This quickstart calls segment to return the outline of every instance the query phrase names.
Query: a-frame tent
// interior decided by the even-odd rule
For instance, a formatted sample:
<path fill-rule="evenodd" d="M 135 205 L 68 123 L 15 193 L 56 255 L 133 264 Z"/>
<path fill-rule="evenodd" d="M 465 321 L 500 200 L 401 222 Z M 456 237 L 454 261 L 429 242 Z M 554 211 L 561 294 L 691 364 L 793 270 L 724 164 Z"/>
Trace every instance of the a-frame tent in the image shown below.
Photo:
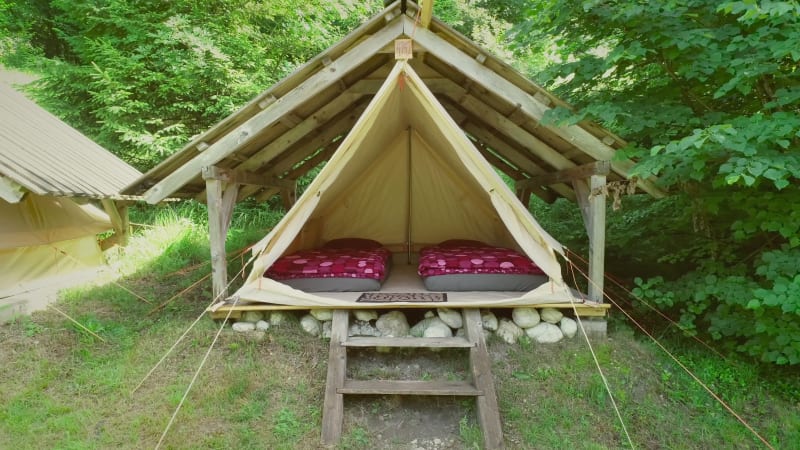
<path fill-rule="evenodd" d="M 413 252 L 421 247 L 455 237 L 473 239 L 519 248 L 534 260 L 554 282 L 531 292 L 491 297 L 488 293 L 452 293 L 448 301 L 448 306 L 505 305 L 569 301 L 569 292 L 564 285 L 555 252 L 562 250 L 560 244 L 543 230 L 451 118 L 407 62 L 399 61 L 330 160 L 283 219 L 254 249 L 258 255 L 246 283 L 236 294 L 240 300 L 301 306 L 353 307 L 358 293 L 307 294 L 261 275 L 280 256 L 295 249 L 315 248 L 332 239 L 353 236 L 374 239 L 399 252 Z M 397 287 L 406 293 L 409 285 Z M 392 306 L 413 304 L 401 301 Z M 406 264 L 408 270 L 417 266 Z"/>
<path fill-rule="evenodd" d="M 579 201 L 592 243 L 590 298 L 602 300 L 602 263 L 604 240 L 605 182 L 625 179 L 632 162 L 613 158 L 616 149 L 626 145 L 621 139 L 591 123 L 563 126 L 541 123 L 546 110 L 564 103 L 435 18 L 428 25 L 415 22 L 417 4 L 397 1 L 382 12 L 186 146 L 126 189 L 127 194 L 141 194 L 152 204 L 171 196 L 208 200 L 209 208 L 215 294 L 223 294 L 226 283 L 224 240 L 234 203 L 252 196 L 261 201 L 280 193 L 288 207 L 294 202 L 294 181 L 335 154 L 385 81 L 395 65 L 394 41 L 413 37 L 414 57 L 407 62 L 459 130 L 462 143 L 466 140 L 487 162 L 516 181 L 516 194 L 524 206 L 532 193 L 550 202 L 560 196 Z M 660 193 L 648 180 L 638 180 L 639 188 L 656 196 Z M 515 234 L 488 240 L 498 244 L 514 241 L 524 247 Z M 303 245 L 301 239 L 289 245 L 282 239 L 280 248 L 291 249 Z M 533 233 L 531 239 L 549 241 Z M 277 244 L 264 241 L 263 249 Z M 364 132 L 372 138 L 378 130 Z M 558 248 L 552 242 L 546 252 Z M 539 264 L 549 264 L 542 257 Z"/>
<path fill-rule="evenodd" d="M 0 304 L 0 313 L 6 307 L 14 308 L 14 313 L 27 311 L 20 294 L 44 287 L 62 286 L 73 282 L 79 272 L 93 273 L 104 261 L 102 250 L 116 244 L 124 244 L 128 234 L 127 199 L 118 192 L 143 174 L 8 86 L 0 83 L 0 298 L 6 298 Z M 113 231 L 112 235 L 98 242 L 98 234 Z M 89 199 L 99 202 L 99 207 L 92 204 Z"/>

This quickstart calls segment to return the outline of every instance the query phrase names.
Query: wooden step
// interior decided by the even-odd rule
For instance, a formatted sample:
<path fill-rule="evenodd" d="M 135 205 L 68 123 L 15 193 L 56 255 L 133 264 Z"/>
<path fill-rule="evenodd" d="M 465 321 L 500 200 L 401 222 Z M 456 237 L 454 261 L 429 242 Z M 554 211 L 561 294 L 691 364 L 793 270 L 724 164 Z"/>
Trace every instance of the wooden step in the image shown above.
<path fill-rule="evenodd" d="M 475 347 L 475 343 L 461 337 L 439 338 L 427 338 L 405 337 L 400 338 L 392 337 L 351 337 L 340 344 L 346 347 L 386 347 L 409 348 L 468 348 Z"/>
<path fill-rule="evenodd" d="M 345 380 L 342 388 L 337 389 L 338 394 L 359 394 L 398 395 L 435 395 L 458 396 L 484 396 L 484 391 L 476 388 L 468 381 L 428 381 L 406 380 Z"/>

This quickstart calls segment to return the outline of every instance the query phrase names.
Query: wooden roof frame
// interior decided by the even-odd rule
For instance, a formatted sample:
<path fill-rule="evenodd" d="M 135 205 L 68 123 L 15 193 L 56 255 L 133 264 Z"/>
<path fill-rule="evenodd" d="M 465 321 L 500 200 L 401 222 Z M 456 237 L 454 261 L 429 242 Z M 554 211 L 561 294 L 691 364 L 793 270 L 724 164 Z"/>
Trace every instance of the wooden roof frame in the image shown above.
<path fill-rule="evenodd" d="M 633 161 L 615 158 L 616 150 L 627 145 L 622 139 L 590 122 L 564 126 L 541 123 L 545 113 L 556 105 L 569 106 L 433 16 L 427 27 L 414 23 L 419 8 L 414 2 L 406 2 L 405 11 L 398 0 L 345 37 L 197 138 L 123 190 L 124 194 L 141 195 L 151 204 L 172 197 L 205 199 L 205 183 L 201 173 L 204 167 L 214 166 L 249 177 L 260 177 L 275 183 L 249 184 L 238 191 L 237 202 L 251 196 L 264 200 L 316 166 L 304 162 L 324 148 L 327 156 L 357 118 L 353 113 L 374 95 L 394 61 L 393 44 L 396 39 L 413 37 L 415 58 L 411 60 L 416 70 L 478 148 L 492 159 L 494 165 L 532 193 L 548 201 L 558 197 L 576 200 L 573 184 L 542 176 L 557 171 L 568 170 L 597 161 L 610 161 L 610 181 L 626 178 Z M 664 195 L 650 180 L 637 180 L 640 190 L 658 197 Z M 535 180 L 559 181 L 549 185 L 535 185 Z"/>

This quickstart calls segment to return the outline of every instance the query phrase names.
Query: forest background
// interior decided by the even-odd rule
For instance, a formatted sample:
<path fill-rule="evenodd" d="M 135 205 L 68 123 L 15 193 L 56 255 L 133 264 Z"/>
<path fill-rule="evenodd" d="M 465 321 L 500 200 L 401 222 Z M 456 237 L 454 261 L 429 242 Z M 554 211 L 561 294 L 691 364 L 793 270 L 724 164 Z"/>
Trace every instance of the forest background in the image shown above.
<path fill-rule="evenodd" d="M 656 201 L 638 196 L 625 197 L 621 211 L 609 211 L 608 270 L 633 286 L 633 293 L 677 319 L 683 333 L 714 341 L 714 347 L 768 364 L 800 365 L 800 86 L 800 4 L 795 1 L 759 1 L 665 0 L 648 2 L 544 0 L 436 0 L 434 14 L 575 106 L 573 110 L 555 109 L 546 118 L 553 123 L 598 122 L 631 143 L 621 153 L 638 161 L 634 176 L 656 176 L 669 197 Z M 0 0 L 0 64 L 39 76 L 28 92 L 42 105 L 74 127 L 141 170 L 147 170 L 344 35 L 384 6 L 381 1 L 331 0 L 212 1 L 108 0 Z M 549 205 L 532 201 L 531 211 L 553 235 L 579 254 L 587 248 L 577 208 L 563 201 Z M 651 312 L 640 317 L 654 326 L 662 320 Z M 244 208 L 278 210 L 278 202 Z"/>

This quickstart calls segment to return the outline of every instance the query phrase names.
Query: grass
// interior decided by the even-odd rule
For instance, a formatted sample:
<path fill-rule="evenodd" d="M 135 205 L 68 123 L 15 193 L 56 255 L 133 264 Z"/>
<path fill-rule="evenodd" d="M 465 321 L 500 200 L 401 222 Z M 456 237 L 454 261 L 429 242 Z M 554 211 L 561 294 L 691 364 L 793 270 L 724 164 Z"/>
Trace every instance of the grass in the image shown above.
<path fill-rule="evenodd" d="M 105 339 L 103 343 L 49 309 L 0 327 L 0 448 L 154 448 L 219 325 L 203 318 L 139 390 L 131 391 L 193 320 L 202 313 L 211 296 L 208 279 L 156 314 L 148 315 L 155 305 L 207 274 L 207 240 L 203 226 L 182 217 L 203 212 L 163 210 L 156 215 L 140 211 L 134 222 L 154 224 L 139 230 L 128 248 L 116 255 L 113 264 L 119 282 L 154 303 L 146 303 L 112 283 L 70 291 L 60 301 L 57 307 Z M 270 330 L 263 341 L 225 330 L 165 441 L 165 448 L 318 448 L 328 343 L 304 334 L 293 321 Z M 529 341 L 511 347 L 493 338 L 489 343 L 507 448 L 627 448 L 627 441 L 585 343 L 578 338 L 543 347 Z M 668 357 L 621 322 L 611 322 L 609 339 L 594 346 L 633 442 L 639 448 L 762 448 L 761 444 Z M 707 384 L 778 448 L 791 449 L 800 441 L 800 380 L 796 369 L 761 367 L 745 361 L 725 361 L 671 335 L 665 342 Z M 481 439 L 471 402 L 434 398 L 414 404 L 385 396 L 348 402 L 342 449 L 401 448 L 408 443 L 384 429 L 412 417 L 420 427 L 433 420 L 425 414 L 436 412 L 461 448 L 480 448 Z M 401 374 L 428 379 L 463 379 L 466 375 L 462 352 L 421 353 L 418 366 L 399 367 Z M 260 238 L 271 221 L 269 214 L 257 211 L 235 222 L 228 250 L 240 249 Z M 352 370 L 359 376 L 390 376 L 398 363 L 383 366 L 377 361 Z M 409 353 L 393 353 L 394 357 L 405 358 Z"/>

